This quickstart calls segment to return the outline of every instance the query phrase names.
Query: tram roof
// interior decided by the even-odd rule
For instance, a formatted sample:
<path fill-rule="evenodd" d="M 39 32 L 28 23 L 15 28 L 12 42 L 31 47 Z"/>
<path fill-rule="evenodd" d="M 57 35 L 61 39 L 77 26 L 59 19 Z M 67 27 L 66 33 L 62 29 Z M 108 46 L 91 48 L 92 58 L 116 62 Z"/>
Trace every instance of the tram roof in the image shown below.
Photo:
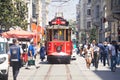
<path fill-rule="evenodd" d="M 71 29 L 69 28 L 71 27 L 67 26 L 55 25 L 51 26 L 49 26 L 45 29 Z"/>

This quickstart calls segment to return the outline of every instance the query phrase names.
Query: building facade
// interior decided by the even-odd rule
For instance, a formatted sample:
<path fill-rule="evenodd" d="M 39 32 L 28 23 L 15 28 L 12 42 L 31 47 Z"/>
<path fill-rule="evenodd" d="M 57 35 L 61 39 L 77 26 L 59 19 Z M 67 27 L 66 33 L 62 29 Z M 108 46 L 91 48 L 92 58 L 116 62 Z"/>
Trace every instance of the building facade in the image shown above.
<path fill-rule="evenodd" d="M 89 41 L 89 32 L 92 26 L 91 27 L 92 19 L 91 14 L 92 16 L 91 11 L 91 0 L 79 0 L 79 2 L 77 6 L 77 11 L 76 9 L 77 13 L 76 19 L 78 31 L 79 37 L 79 43 L 85 43 Z"/>
<path fill-rule="evenodd" d="M 108 23 L 109 27 L 109 33 L 110 31 L 109 38 L 110 36 L 110 41 L 115 40 L 118 42 L 120 42 L 120 0 L 105 0 L 106 4 L 106 10 L 107 14 L 106 19 Z"/>
<path fill-rule="evenodd" d="M 48 14 L 47 7 L 49 4 L 51 0 L 26 0 L 26 1 L 28 8 L 28 29 L 30 32 L 30 26 L 31 22 L 36 22 L 37 26 L 40 26 L 45 27 L 46 26 L 48 21 L 47 22 L 48 19 L 47 18 Z"/>
<path fill-rule="evenodd" d="M 89 35 L 92 28 L 95 28 L 97 33 L 94 33 L 98 36 L 96 36 L 97 42 L 102 42 L 106 41 L 111 42 L 112 40 L 116 40 L 116 41 L 120 42 L 120 0 L 79 0 L 79 4 L 77 6 L 77 26 L 79 34 L 79 40 L 82 44 L 84 42 L 81 42 L 85 40 L 89 40 Z M 84 39 L 82 36 L 82 35 L 86 37 Z"/>

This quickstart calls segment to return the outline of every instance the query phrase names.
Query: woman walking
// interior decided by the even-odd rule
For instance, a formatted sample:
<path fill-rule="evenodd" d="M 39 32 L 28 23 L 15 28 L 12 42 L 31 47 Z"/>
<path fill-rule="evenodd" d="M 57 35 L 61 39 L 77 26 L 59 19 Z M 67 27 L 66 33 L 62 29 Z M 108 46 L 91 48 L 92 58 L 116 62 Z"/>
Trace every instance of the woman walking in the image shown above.
<path fill-rule="evenodd" d="M 93 57 L 93 48 L 90 47 L 90 45 L 89 43 L 85 49 L 84 48 L 85 55 L 86 65 L 88 69 L 90 69 L 90 65 Z"/>
<path fill-rule="evenodd" d="M 45 58 L 45 45 L 43 43 L 40 49 L 40 58 L 42 62 Z"/>

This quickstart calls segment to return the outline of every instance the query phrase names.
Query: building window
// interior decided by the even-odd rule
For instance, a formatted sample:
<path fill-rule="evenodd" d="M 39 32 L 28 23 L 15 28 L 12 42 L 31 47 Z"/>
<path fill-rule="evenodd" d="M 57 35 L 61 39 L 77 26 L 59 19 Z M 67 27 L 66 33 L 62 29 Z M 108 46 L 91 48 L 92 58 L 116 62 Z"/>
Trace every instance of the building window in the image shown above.
<path fill-rule="evenodd" d="M 87 11 L 87 15 L 91 15 L 91 9 L 88 9 Z"/>
<path fill-rule="evenodd" d="M 118 0 L 118 5 L 120 5 L 120 0 Z"/>
<path fill-rule="evenodd" d="M 92 3 L 91 2 L 91 0 L 88 0 L 88 4 Z"/>
<path fill-rule="evenodd" d="M 87 28 L 90 28 L 91 26 L 91 22 L 89 20 L 87 23 Z"/>
<path fill-rule="evenodd" d="M 100 8 L 98 4 L 96 7 L 96 18 L 100 17 L 99 16 L 99 8 Z"/>

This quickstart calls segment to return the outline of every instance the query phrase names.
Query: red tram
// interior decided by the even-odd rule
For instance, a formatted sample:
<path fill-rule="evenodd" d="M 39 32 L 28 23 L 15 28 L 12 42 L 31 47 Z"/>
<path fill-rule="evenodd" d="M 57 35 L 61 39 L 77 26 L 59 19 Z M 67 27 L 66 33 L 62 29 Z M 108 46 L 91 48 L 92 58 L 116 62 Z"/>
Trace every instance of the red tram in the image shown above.
<path fill-rule="evenodd" d="M 47 59 L 49 63 L 55 63 L 66 64 L 70 64 L 71 57 L 72 53 L 72 48 L 71 33 L 71 29 L 68 25 L 68 23 L 65 19 L 60 17 L 57 17 L 50 22 L 48 23 L 50 24 L 46 29 L 47 35 L 46 35 L 47 37 L 46 42 L 47 50 L 46 54 L 47 52 Z"/>

